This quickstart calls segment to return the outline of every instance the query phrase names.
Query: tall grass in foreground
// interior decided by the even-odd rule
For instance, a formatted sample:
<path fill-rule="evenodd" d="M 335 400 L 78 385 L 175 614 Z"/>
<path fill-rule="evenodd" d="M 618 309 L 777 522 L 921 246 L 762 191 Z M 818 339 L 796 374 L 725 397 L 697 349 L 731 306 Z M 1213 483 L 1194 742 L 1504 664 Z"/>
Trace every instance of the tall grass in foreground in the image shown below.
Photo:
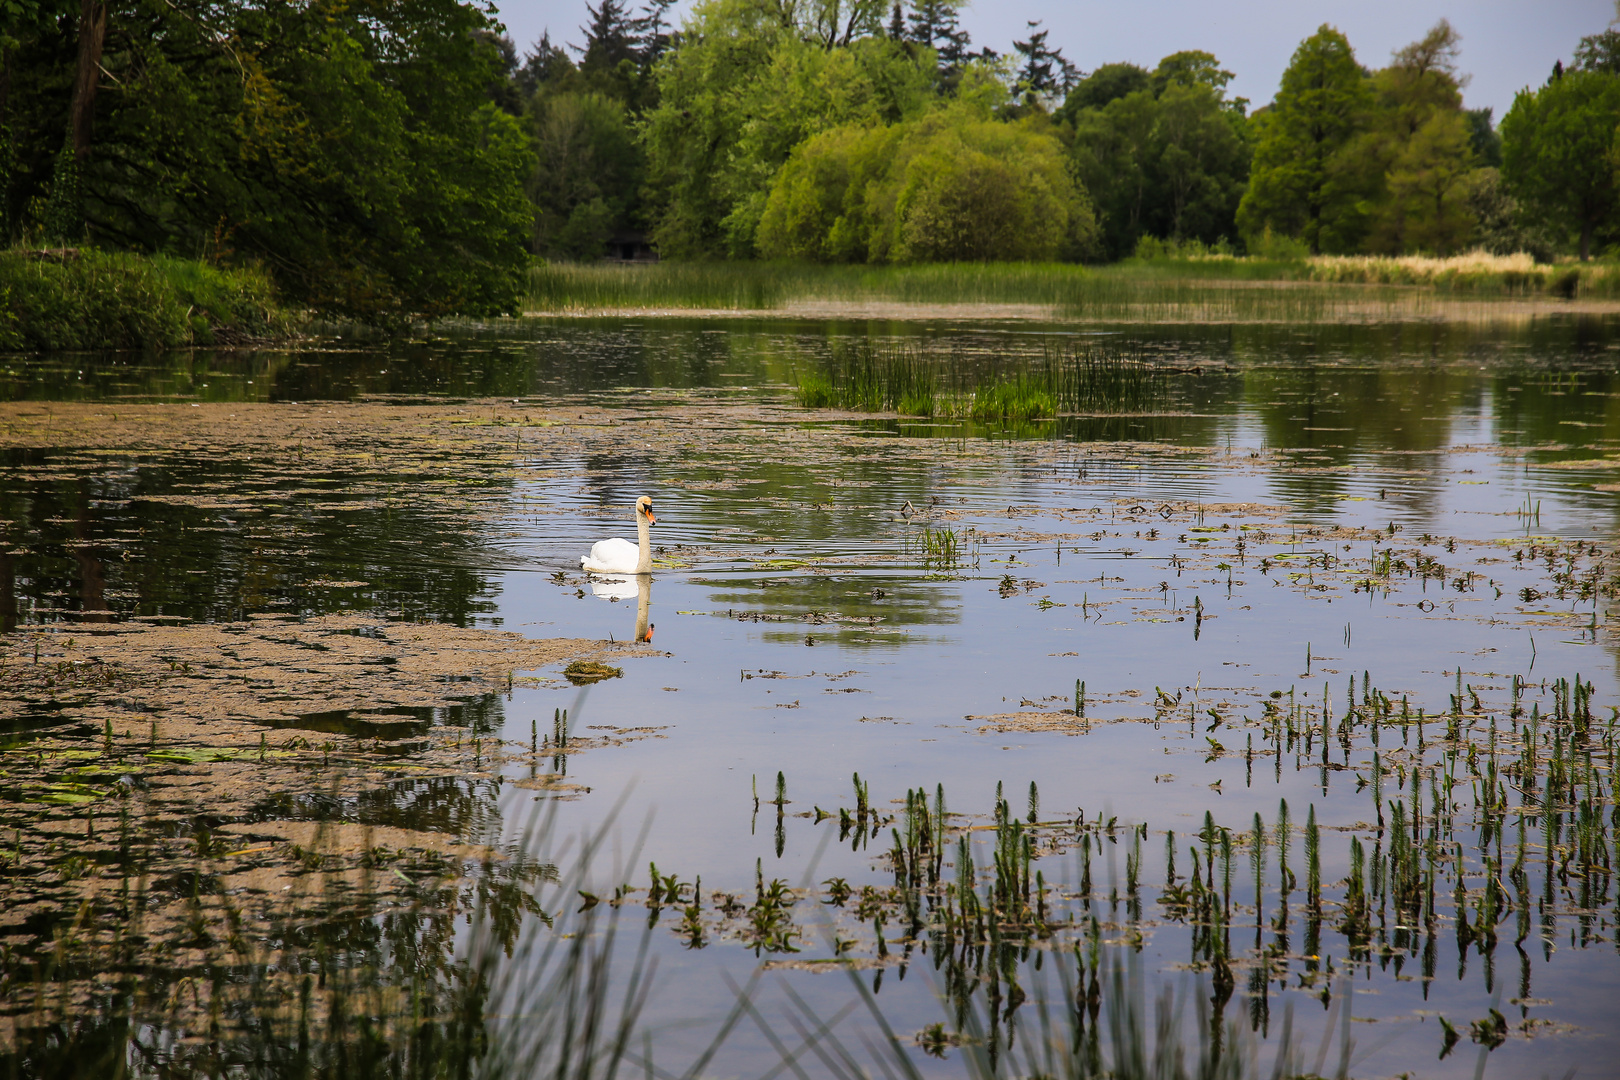
<path fill-rule="evenodd" d="M 1172 372 L 1157 362 L 1115 345 L 1082 343 L 1048 344 L 1042 357 L 1027 364 L 988 372 L 966 370 L 958 356 L 914 344 L 873 344 L 870 340 L 837 349 L 827 369 L 802 375 L 798 390 L 799 401 L 807 407 L 876 412 L 888 411 L 929 418 L 1015 421 L 1049 418 L 1065 413 L 1110 413 L 1139 411 L 1161 405 L 1167 396 Z"/>
<path fill-rule="evenodd" d="M 138 349 L 227 344 L 285 333 L 291 320 L 278 304 L 268 275 L 258 269 L 227 269 L 194 260 L 85 249 L 71 255 L 47 257 L 18 250 L 0 251 L 0 351 Z"/>
<path fill-rule="evenodd" d="M 554 813 L 541 811 L 518 843 L 472 867 L 400 864 L 397 853 L 378 846 L 344 856 L 322 854 L 322 839 L 294 850 L 302 867 L 293 896 L 256 911 L 249 896 L 234 896 L 204 843 L 198 844 L 186 914 L 172 923 L 143 915 L 161 885 L 142 876 L 126 883 L 130 920 L 98 949 L 82 913 L 35 968 L 8 956 L 0 989 L 0 1076 L 186 1080 L 224 1076 L 253 1080 L 531 1080 L 607 1080 L 622 1075 L 702 1078 L 745 1019 L 759 1025 L 780 1061 L 769 1073 L 802 1072 L 798 1061 L 815 1057 L 829 1076 L 860 1080 L 879 1073 L 919 1078 L 914 1041 L 898 1036 L 858 971 L 849 970 L 851 1000 L 834 1018 L 821 1017 L 784 981 L 800 1038 L 793 1048 L 759 1014 L 766 973 L 762 967 L 721 1006 L 704 1043 L 689 1061 L 654 1060 L 658 1037 L 642 1019 L 646 1004 L 661 987 L 650 951 L 658 907 L 627 950 L 620 932 L 621 900 L 593 896 L 607 829 L 587 838 L 563 874 L 545 859 Z M 1134 1080 L 1232 1080 L 1259 1072 L 1256 1041 L 1236 1023 L 1211 1022 L 1202 1010 L 1203 982 L 1163 993 L 1154 1012 L 1146 1003 L 1141 972 L 1092 955 L 1089 1006 L 1061 963 L 1057 997 L 1032 983 L 1034 1016 L 1015 1040 L 994 991 L 957 1018 L 966 1076 Z M 1180 1017 L 1191 999 L 1198 999 L 1198 1034 L 1189 1050 Z M 842 1019 L 863 1006 L 869 1026 Z M 391 878 L 413 883 L 403 893 Z"/>

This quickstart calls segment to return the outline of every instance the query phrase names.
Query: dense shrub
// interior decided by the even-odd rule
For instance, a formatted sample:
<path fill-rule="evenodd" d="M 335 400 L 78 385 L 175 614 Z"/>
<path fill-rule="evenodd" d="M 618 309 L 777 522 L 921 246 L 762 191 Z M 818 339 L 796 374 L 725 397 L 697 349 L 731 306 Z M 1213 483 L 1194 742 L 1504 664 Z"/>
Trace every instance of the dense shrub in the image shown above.
<path fill-rule="evenodd" d="M 1015 123 L 1000 122 L 965 103 L 935 111 L 916 121 L 879 127 L 834 129 L 808 140 L 783 167 L 771 189 L 759 229 L 759 249 L 768 257 L 808 258 L 820 261 L 925 262 L 1076 259 L 1096 251 L 1096 226 L 1088 198 L 1069 173 L 1059 138 L 1037 120 Z"/>
<path fill-rule="evenodd" d="M 221 269 L 198 261 L 88 251 L 64 257 L 44 257 L 21 251 L 0 252 L 0 350 L 131 349 L 223 344 L 284 333 L 292 320 L 277 306 L 269 276 L 256 269 Z"/>

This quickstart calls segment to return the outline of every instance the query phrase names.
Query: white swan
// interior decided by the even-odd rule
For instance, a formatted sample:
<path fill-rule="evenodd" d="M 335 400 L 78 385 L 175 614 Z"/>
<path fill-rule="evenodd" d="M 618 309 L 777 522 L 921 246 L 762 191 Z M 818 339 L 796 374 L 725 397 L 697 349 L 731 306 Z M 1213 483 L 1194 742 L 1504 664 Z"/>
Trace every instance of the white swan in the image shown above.
<path fill-rule="evenodd" d="M 594 543 L 589 555 L 581 556 L 582 568 L 587 572 L 601 574 L 650 574 L 652 569 L 649 527 L 656 522 L 650 497 L 642 496 L 635 501 L 635 512 L 638 534 L 638 544 L 633 545 L 622 538 L 612 538 Z"/>

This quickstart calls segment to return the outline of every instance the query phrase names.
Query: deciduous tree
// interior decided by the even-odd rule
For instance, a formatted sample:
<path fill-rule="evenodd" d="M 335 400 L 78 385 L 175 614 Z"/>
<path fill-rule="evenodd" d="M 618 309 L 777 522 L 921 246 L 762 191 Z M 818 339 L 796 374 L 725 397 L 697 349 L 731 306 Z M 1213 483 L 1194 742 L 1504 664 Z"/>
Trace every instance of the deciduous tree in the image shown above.
<path fill-rule="evenodd" d="M 1504 181 L 1527 215 L 1577 237 L 1581 259 L 1589 259 L 1594 241 L 1614 234 L 1617 205 L 1616 169 L 1620 164 L 1616 133 L 1620 125 L 1620 76 L 1593 70 L 1570 70 L 1541 88 L 1520 91 L 1501 125 Z"/>

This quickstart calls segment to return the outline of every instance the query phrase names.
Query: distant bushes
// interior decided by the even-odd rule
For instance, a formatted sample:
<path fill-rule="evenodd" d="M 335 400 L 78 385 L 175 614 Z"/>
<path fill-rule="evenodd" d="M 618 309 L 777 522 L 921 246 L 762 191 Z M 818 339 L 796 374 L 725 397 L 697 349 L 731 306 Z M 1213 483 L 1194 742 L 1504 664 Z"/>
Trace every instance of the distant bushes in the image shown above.
<path fill-rule="evenodd" d="M 88 250 L 56 256 L 16 250 L 0 251 L 0 351 L 131 349 L 223 344 L 284 334 L 293 320 L 278 306 L 268 275 L 253 269 L 223 269 L 194 260 Z"/>
<path fill-rule="evenodd" d="M 767 199 L 758 234 L 758 249 L 768 258 L 839 262 L 908 263 L 923 262 L 1042 261 L 1095 254 L 1098 228 L 1088 198 L 1069 173 L 1062 144 L 1050 130 L 1038 125 L 1001 122 L 962 103 L 910 122 L 878 127 L 841 126 L 814 136 L 801 145 L 780 171 Z"/>

